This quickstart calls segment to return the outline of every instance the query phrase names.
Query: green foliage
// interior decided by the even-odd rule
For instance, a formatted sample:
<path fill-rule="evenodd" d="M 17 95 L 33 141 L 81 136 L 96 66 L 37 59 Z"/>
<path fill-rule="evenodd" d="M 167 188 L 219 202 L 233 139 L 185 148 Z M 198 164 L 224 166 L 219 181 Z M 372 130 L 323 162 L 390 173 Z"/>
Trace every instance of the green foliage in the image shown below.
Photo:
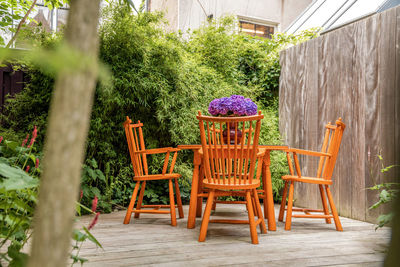
<path fill-rule="evenodd" d="M 210 23 L 186 35 L 167 33 L 163 30 L 164 23 L 162 13 L 143 13 L 133 14 L 127 4 L 112 4 L 102 12 L 102 24 L 99 30 L 100 38 L 100 57 L 104 64 L 108 65 L 111 73 L 111 83 L 98 86 L 96 90 L 87 146 L 87 159 L 83 168 L 82 183 L 83 198 L 81 202 L 87 205 L 94 196 L 99 197 L 99 207 L 108 212 L 115 205 L 127 206 L 133 189 L 132 169 L 122 124 L 129 115 L 133 121 L 139 120 L 143 122 L 146 147 L 151 148 L 200 143 L 196 116 L 198 109 L 206 115 L 209 102 L 215 98 L 239 94 L 254 100 L 265 117 L 262 123 L 260 144 L 281 144 L 278 126 L 278 104 L 277 97 L 279 77 L 279 50 L 285 47 L 308 39 L 315 35 L 315 31 L 307 32 L 299 36 L 277 34 L 271 40 L 248 36 L 235 31 L 235 20 L 229 17 Z M 27 65 L 31 79 L 25 90 L 9 102 L 2 118 L 3 127 L 19 133 L 32 128 L 34 124 L 43 132 L 46 126 L 47 114 L 54 81 L 52 75 L 44 75 L 41 71 Z M 180 151 L 175 171 L 181 173 L 184 179 L 180 179 L 181 193 L 183 200 L 187 202 L 189 196 L 193 154 L 189 151 Z M 281 152 L 272 153 L 272 179 L 274 195 L 278 200 L 282 186 L 281 175 L 287 172 L 285 156 Z M 145 201 L 166 203 L 168 199 L 168 185 L 162 181 L 146 184 Z M 155 155 L 148 158 L 149 173 L 159 173 L 164 159 L 162 155 Z M 49 46 L 51 38 L 44 38 Z M 38 142 L 42 146 L 42 138 Z"/>
<path fill-rule="evenodd" d="M 28 135 L 25 140 L 21 143 L 14 141 L 4 140 L 0 137 L 0 252 L 0 262 L 6 261 L 11 266 L 25 266 L 29 255 L 21 251 L 31 236 L 32 230 L 31 228 L 34 211 L 38 195 L 39 178 L 41 171 L 39 163 L 40 156 L 36 153 L 35 142 L 35 137 L 28 143 L 30 147 L 26 146 L 29 140 Z M 82 227 L 83 233 L 78 230 L 74 230 L 73 238 L 76 242 L 73 251 L 77 250 L 76 254 L 71 256 L 73 263 L 78 262 L 84 263 L 84 259 L 78 257 L 80 247 L 84 241 L 89 240 L 97 245 L 101 247 L 99 243 L 86 227 Z M 79 212 L 81 206 L 90 211 L 91 210 L 79 204 L 77 210 Z M 77 233 L 80 233 L 80 239 L 75 239 Z M 2 249 L 5 245 L 7 250 Z"/>
<path fill-rule="evenodd" d="M 33 147 L 28 148 L 20 146 L 17 142 L 4 140 L 0 144 L 0 240 L 0 250 L 5 244 L 8 248 L 7 251 L 0 253 L 0 257 L 6 261 L 12 266 L 20 266 L 26 262 L 27 254 L 20 251 L 30 237 L 29 230 L 33 216 L 34 206 L 36 202 L 37 194 L 39 168 L 35 168 L 36 162 L 36 156 L 32 153 Z M 27 171 L 25 171 L 28 166 L 33 166 Z"/>
<path fill-rule="evenodd" d="M 381 205 L 389 203 L 389 204 L 393 203 L 399 194 L 400 190 L 400 183 L 396 182 L 382 182 L 384 183 L 373 185 L 375 186 L 367 188 L 370 190 L 379 190 L 379 200 L 368 209 L 375 209 L 381 206 Z M 377 225 L 376 229 L 384 226 L 390 224 L 394 216 L 394 212 L 390 212 L 388 213 L 379 215 L 377 221 Z M 383 166 L 382 164 L 381 173 L 385 174 L 395 167 L 398 167 L 398 165 Z M 378 155 L 378 156 L 382 163 L 383 160 L 382 156 Z"/>

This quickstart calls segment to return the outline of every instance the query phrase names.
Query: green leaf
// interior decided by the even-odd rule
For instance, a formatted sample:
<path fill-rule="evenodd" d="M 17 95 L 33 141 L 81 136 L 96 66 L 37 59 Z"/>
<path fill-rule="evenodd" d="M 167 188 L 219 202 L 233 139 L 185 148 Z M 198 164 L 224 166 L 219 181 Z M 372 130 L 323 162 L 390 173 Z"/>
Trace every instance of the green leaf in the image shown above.
<path fill-rule="evenodd" d="M 73 240 L 78 241 L 76 242 L 81 242 L 85 241 L 88 237 L 89 236 L 76 229 L 74 229 L 73 232 L 73 237 L 72 235 Z"/>
<path fill-rule="evenodd" d="M 94 170 L 89 168 L 87 170 L 88 175 L 94 180 L 96 180 L 97 176 Z"/>
<path fill-rule="evenodd" d="M 4 188 L 7 191 L 14 190 L 18 190 L 37 187 L 39 183 L 37 179 L 33 178 L 25 172 L 22 170 L 18 168 L 9 166 L 9 165 L 4 163 L 0 163 L 0 175 L 6 178 L 7 179 L 3 179 L 0 183 L 0 188 Z"/>
<path fill-rule="evenodd" d="M 391 196 L 389 192 L 387 190 L 383 189 L 380 194 L 379 196 L 381 201 L 384 203 L 386 203 L 391 200 Z"/>
<path fill-rule="evenodd" d="M 394 213 L 392 212 L 388 214 L 383 214 L 378 217 L 378 226 L 374 229 L 380 228 L 378 227 L 382 227 L 390 223 L 392 220 L 394 216 Z"/>
<path fill-rule="evenodd" d="M 101 244 L 98 241 L 90 232 L 84 225 L 83 228 L 84 230 L 88 236 L 88 239 L 94 243 L 101 248 L 103 248 Z"/>
<path fill-rule="evenodd" d="M 18 143 L 14 141 L 10 141 L 6 140 L 5 143 L 7 147 L 8 148 L 14 151 L 16 150 L 16 149 L 19 145 Z"/>
<path fill-rule="evenodd" d="M 95 171 L 97 175 L 97 176 L 101 181 L 106 182 L 106 178 L 101 170 L 97 169 Z"/>

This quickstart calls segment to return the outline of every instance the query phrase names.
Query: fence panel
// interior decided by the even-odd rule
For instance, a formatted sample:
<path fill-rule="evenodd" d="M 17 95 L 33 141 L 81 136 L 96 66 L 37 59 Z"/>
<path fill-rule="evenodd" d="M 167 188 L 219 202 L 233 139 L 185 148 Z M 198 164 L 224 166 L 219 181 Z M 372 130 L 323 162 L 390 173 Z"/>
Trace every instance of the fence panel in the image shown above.
<path fill-rule="evenodd" d="M 344 135 L 338 160 L 334 171 L 332 192 L 340 214 L 349 217 L 362 220 L 373 221 L 383 209 L 371 210 L 367 209 L 378 200 L 377 192 L 365 189 L 368 187 L 399 175 L 399 170 L 386 174 L 379 173 L 382 165 L 400 164 L 399 124 L 400 86 L 400 6 L 364 19 L 323 35 L 315 39 L 281 52 L 280 109 L 280 128 L 282 135 L 289 146 L 315 150 L 319 150 L 322 142 L 324 125 L 329 121 L 333 122 L 340 116 L 347 125 Z M 318 190 L 311 185 L 295 185 L 296 206 L 320 207 Z M 303 173 L 314 172 L 316 163 L 308 158 L 301 159 Z M 383 163 L 377 158 L 378 154 L 384 158 Z"/>

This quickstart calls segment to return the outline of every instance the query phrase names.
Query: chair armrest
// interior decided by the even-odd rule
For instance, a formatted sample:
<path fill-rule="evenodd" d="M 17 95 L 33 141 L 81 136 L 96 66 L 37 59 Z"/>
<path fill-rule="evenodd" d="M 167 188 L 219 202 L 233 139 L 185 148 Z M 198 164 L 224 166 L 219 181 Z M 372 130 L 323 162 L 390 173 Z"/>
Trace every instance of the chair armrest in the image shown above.
<path fill-rule="evenodd" d="M 332 155 L 328 153 L 319 152 L 308 150 L 298 149 L 294 148 L 290 148 L 285 151 L 287 152 L 293 152 L 299 154 L 314 156 L 316 156 L 321 157 L 319 156 L 331 157 Z"/>
<path fill-rule="evenodd" d="M 164 147 L 166 148 L 162 148 L 150 149 L 142 150 L 134 152 L 134 153 L 143 154 L 158 154 L 170 152 L 176 152 L 181 150 L 177 148 L 168 147 Z"/>

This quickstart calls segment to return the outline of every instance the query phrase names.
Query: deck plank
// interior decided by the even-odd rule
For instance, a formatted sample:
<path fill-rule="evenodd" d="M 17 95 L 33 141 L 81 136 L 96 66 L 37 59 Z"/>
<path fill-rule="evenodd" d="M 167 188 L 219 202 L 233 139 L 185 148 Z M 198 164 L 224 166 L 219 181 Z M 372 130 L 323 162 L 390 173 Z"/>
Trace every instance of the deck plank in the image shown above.
<path fill-rule="evenodd" d="M 100 216 L 99 221 L 92 232 L 102 245 L 104 249 L 97 248 L 94 244 L 87 242 L 83 245 L 79 255 L 90 260 L 84 266 L 189 266 L 223 266 L 227 265 L 260 266 L 266 265 L 271 266 L 342 266 L 380 266 L 384 258 L 384 253 L 390 239 L 390 228 L 385 228 L 375 231 L 375 225 L 342 217 L 344 232 L 336 232 L 333 224 L 325 224 L 323 219 L 319 220 L 314 220 L 299 218 L 293 220 L 291 231 L 285 231 L 283 223 L 278 222 L 277 231 L 259 235 L 259 245 L 252 245 L 248 225 L 210 224 L 206 240 L 203 244 L 197 241 L 201 219 L 197 219 L 195 229 L 186 229 L 187 219 L 178 219 L 178 227 L 170 227 L 169 215 L 159 214 L 142 214 L 140 219 L 132 219 L 130 225 L 123 225 L 124 211 L 119 211 L 111 214 L 104 214 Z M 229 215 L 237 219 L 247 217 L 244 205 L 218 205 L 213 217 L 218 218 Z M 87 225 L 92 217 L 84 216 L 78 224 Z M 186 216 L 188 209 L 186 205 L 184 209 Z M 278 205 L 274 211 L 278 214 Z"/>

